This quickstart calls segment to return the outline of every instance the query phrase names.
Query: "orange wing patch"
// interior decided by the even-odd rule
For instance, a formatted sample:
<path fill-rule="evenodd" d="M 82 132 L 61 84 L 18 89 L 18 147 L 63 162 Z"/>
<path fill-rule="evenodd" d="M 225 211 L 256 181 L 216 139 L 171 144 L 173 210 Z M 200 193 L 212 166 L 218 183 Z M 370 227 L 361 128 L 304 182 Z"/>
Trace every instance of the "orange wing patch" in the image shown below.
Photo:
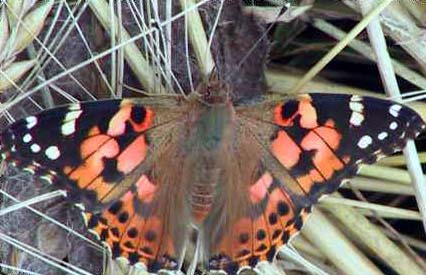
<path fill-rule="evenodd" d="M 321 135 L 321 131 L 314 130 L 310 131 L 301 141 L 301 147 L 306 151 L 315 151 L 312 161 L 317 170 L 320 172 L 325 179 L 330 179 L 333 175 L 335 171 L 340 170 L 345 166 L 342 162 L 335 154 L 332 150 L 333 146 L 336 148 L 339 143 L 340 138 L 338 134 L 335 130 L 329 129 L 333 134 L 328 135 Z M 327 143 L 327 139 L 333 143 L 331 144 Z"/>
<path fill-rule="evenodd" d="M 151 203 L 153 199 L 154 195 L 157 190 L 158 187 L 151 182 L 145 175 L 142 175 L 136 183 L 136 185 L 138 197 L 141 201 L 144 201 L 148 203 Z"/>
<path fill-rule="evenodd" d="M 154 117 L 154 113 L 151 109 L 147 108 L 134 108 L 133 103 L 127 101 L 123 101 L 120 109 L 112 118 L 109 123 L 108 131 L 108 135 L 113 136 L 119 136 L 124 134 L 126 130 L 126 123 L 128 122 L 132 125 L 134 132 L 141 132 L 147 129 L 152 125 Z M 143 114 L 135 114 L 135 112 L 143 112 Z M 142 117 L 144 119 L 139 120 L 138 117 Z"/>
<path fill-rule="evenodd" d="M 104 158 L 108 158 L 110 159 L 116 157 L 119 152 L 119 146 L 117 142 L 109 137 L 105 135 L 99 135 L 97 136 L 91 137 L 84 141 L 81 146 L 81 155 L 82 159 L 85 159 L 84 163 L 80 166 L 73 170 L 69 170 L 69 168 L 64 169 L 64 173 L 69 176 L 69 178 L 75 181 L 79 187 L 79 188 L 84 189 L 99 176 L 104 169 Z"/>
<path fill-rule="evenodd" d="M 85 189 L 89 191 L 93 191 L 99 201 L 105 200 L 109 201 L 110 199 L 108 195 L 125 176 L 130 173 L 145 160 L 148 146 L 145 135 L 141 132 L 151 127 L 154 115 L 153 111 L 147 108 L 134 106 L 126 101 L 123 101 L 122 105 L 118 111 L 112 117 L 108 124 L 107 133 L 103 133 L 99 126 L 93 126 L 88 132 L 87 136 L 82 142 L 80 146 L 80 152 L 81 164 L 75 168 L 68 165 L 63 168 L 63 173 L 76 183 L 79 189 Z M 123 139 L 122 137 L 127 135 L 131 138 Z M 125 125 L 132 125 L 131 129 Z"/>
<path fill-rule="evenodd" d="M 142 162 L 146 158 L 147 144 L 145 138 L 146 137 L 142 135 L 138 137 L 123 150 L 117 158 L 117 167 L 118 171 L 122 172 L 127 174 L 134 170 L 136 166 Z"/>
<path fill-rule="evenodd" d="M 249 188 L 249 192 L 251 203 L 256 204 L 261 202 L 267 195 L 268 189 L 272 183 L 272 176 L 268 173 L 266 173 L 261 176 L 259 180 Z"/>
<path fill-rule="evenodd" d="M 289 169 L 298 163 L 302 150 L 292 138 L 284 131 L 280 130 L 277 134 L 277 137 L 272 141 L 271 148 L 274 154 L 281 163 L 288 169 Z"/>
<path fill-rule="evenodd" d="M 318 126 L 317 119 L 317 113 L 309 97 L 304 97 L 297 101 L 295 100 L 291 100 L 275 107 L 274 112 L 274 121 L 277 125 L 285 127 L 289 127 L 294 125 L 296 119 L 298 119 L 300 124 L 303 128 L 312 129 Z"/>
<path fill-rule="evenodd" d="M 274 155 L 284 167 L 290 171 L 297 171 L 295 178 L 303 190 L 308 194 L 316 184 L 323 183 L 332 178 L 335 172 L 342 170 L 345 164 L 335 153 L 341 143 L 342 135 L 334 128 L 335 123 L 332 119 L 328 119 L 323 125 L 319 125 L 317 112 L 310 98 L 303 98 L 300 100 L 291 100 L 279 105 L 275 107 L 274 114 L 274 120 L 277 125 L 282 126 L 278 131 L 271 144 L 271 149 Z"/>

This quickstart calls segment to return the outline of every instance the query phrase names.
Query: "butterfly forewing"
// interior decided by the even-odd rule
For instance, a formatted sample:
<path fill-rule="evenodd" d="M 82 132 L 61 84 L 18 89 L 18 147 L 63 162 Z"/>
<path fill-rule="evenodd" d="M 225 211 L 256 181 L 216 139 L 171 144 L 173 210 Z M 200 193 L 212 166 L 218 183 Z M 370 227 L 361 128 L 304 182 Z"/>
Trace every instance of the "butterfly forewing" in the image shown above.
<path fill-rule="evenodd" d="M 360 163 L 374 163 L 379 156 L 388 155 L 403 148 L 407 139 L 413 138 L 425 128 L 425 123 L 415 111 L 403 105 L 390 101 L 371 97 L 331 94 L 311 94 L 286 99 L 281 102 L 262 105 L 256 110 L 243 110 L 240 114 L 258 125 L 251 130 L 262 136 L 262 123 L 271 123 L 278 126 L 268 142 L 269 147 L 272 153 L 279 161 L 288 173 L 311 198 L 314 203 L 320 195 L 332 192 L 338 187 L 343 179 L 354 175 Z"/>
<path fill-rule="evenodd" d="M 101 200 L 101 194 L 94 193 L 107 190 L 100 186 L 110 183 L 112 187 L 117 182 L 122 181 L 126 175 L 145 159 L 149 141 L 146 138 L 144 132 L 149 129 L 164 125 L 180 116 L 177 112 L 170 112 L 175 115 L 157 116 L 156 112 L 162 112 L 163 107 L 159 104 L 145 105 L 135 100 L 107 100 L 98 102 L 78 103 L 45 111 L 35 116 L 31 116 L 14 123 L 1 134 L 1 152 L 3 158 L 34 173 L 41 175 L 49 181 L 53 181 L 57 176 L 61 179 L 55 182 L 69 191 L 71 197 L 77 196 L 79 200 L 84 200 L 87 194 L 87 205 L 90 209 L 91 204 Z"/>

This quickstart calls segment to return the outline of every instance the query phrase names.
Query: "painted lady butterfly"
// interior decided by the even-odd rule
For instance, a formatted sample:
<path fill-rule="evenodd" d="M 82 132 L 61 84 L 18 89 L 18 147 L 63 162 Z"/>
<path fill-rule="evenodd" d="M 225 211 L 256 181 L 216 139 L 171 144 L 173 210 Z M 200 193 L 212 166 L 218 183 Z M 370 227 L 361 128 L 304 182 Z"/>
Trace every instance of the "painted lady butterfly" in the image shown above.
<path fill-rule="evenodd" d="M 213 81 L 208 87 L 201 87 L 201 97 L 193 96 L 189 100 L 157 98 L 110 100 L 73 104 L 49 110 L 14 123 L 1 134 L 1 155 L 4 160 L 36 175 L 50 183 L 56 188 L 67 190 L 67 199 L 82 208 L 87 225 L 111 250 L 113 257 L 124 257 L 132 264 L 143 264 L 151 271 L 180 268 L 182 256 L 186 242 L 197 232 L 198 262 L 211 271 L 221 269 L 233 275 L 242 267 L 255 266 L 258 261 L 272 260 L 276 250 L 300 230 L 311 208 L 321 196 L 335 191 L 344 179 L 355 175 L 360 163 L 374 163 L 379 156 L 389 154 L 403 147 L 407 139 L 413 138 L 425 128 L 425 123 L 415 111 L 398 103 L 369 97 L 335 94 L 309 94 L 264 101 L 256 104 L 235 106 L 230 102 L 227 89 Z"/>

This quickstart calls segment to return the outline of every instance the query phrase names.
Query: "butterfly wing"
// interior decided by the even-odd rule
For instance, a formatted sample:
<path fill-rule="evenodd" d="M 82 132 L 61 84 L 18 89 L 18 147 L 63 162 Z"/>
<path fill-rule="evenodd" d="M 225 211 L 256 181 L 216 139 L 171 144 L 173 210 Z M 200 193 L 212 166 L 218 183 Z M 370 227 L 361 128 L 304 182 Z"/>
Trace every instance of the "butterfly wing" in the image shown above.
<path fill-rule="evenodd" d="M 230 149 L 229 160 L 223 159 L 225 173 L 221 189 L 217 194 L 216 202 L 210 215 L 203 229 L 204 231 L 209 268 L 213 270 L 223 270 L 230 274 L 236 274 L 241 267 L 248 266 L 254 267 L 258 261 L 265 260 L 272 261 L 277 248 L 286 243 L 290 237 L 300 229 L 307 214 L 310 210 L 310 204 L 305 198 L 292 192 L 291 187 L 297 188 L 297 183 L 290 178 L 282 168 L 280 163 L 273 156 L 269 149 L 262 146 L 259 139 L 272 136 L 276 126 L 272 124 L 261 125 L 262 129 L 254 131 L 258 127 L 249 121 L 239 118 L 237 122 L 237 137 Z"/>
<path fill-rule="evenodd" d="M 141 99 L 125 99 L 80 103 L 52 109 L 16 122 L 6 129 L 1 135 L 1 156 L 7 161 L 48 181 L 55 189 L 63 189 L 67 191 L 67 200 L 77 203 L 85 212 L 85 217 L 89 228 L 101 238 L 111 248 L 113 257 L 121 256 L 128 259 L 131 263 L 144 262 L 151 271 L 164 267 L 175 268 L 179 251 L 182 244 L 175 236 L 185 230 L 185 218 L 180 190 L 164 178 L 154 177 L 155 163 L 173 154 L 173 145 L 182 130 L 181 119 L 184 114 L 184 108 L 178 108 L 176 101 Z M 171 210 L 182 213 L 178 222 L 171 214 Z M 160 183 L 164 179 L 165 184 Z"/>
<path fill-rule="evenodd" d="M 394 102 L 370 97 L 330 94 L 310 94 L 286 99 L 279 101 L 263 103 L 255 107 L 244 107 L 237 109 L 240 130 L 238 140 L 251 140 L 249 144 L 236 146 L 236 152 L 249 152 L 243 160 L 237 159 L 238 167 L 243 167 L 239 173 L 252 175 L 243 186 L 243 190 L 231 186 L 229 191 L 239 194 L 227 199 L 220 200 L 222 214 L 216 218 L 218 227 L 213 235 L 215 240 L 210 247 L 210 267 L 214 269 L 223 269 L 233 275 L 241 266 L 254 266 L 260 260 L 271 260 L 277 247 L 287 242 L 290 236 L 299 231 L 311 207 L 322 195 L 331 193 L 339 187 L 343 180 L 355 175 L 360 163 L 374 163 L 379 156 L 390 154 L 403 148 L 407 139 L 414 137 L 425 128 L 425 123 L 416 112 L 407 107 Z M 246 161 L 253 158 L 258 161 L 255 165 L 247 166 Z M 236 216 L 235 209 L 239 209 L 240 214 Z"/>
<path fill-rule="evenodd" d="M 370 97 L 363 97 L 350 95 L 326 94 L 310 94 L 288 99 L 278 104 L 272 103 L 267 107 L 273 109 L 273 113 L 261 111 L 252 115 L 244 111 L 244 115 L 261 123 L 261 121 L 274 124 L 277 128 L 270 140 L 269 148 L 274 156 L 297 182 L 304 192 L 312 198 L 314 202 L 323 194 L 331 193 L 338 187 L 343 179 L 354 175 L 357 171 L 359 164 L 363 163 L 370 164 L 376 161 L 378 157 L 391 154 L 403 148 L 407 139 L 413 138 L 425 129 L 425 123 L 415 111 L 410 108 L 391 101 Z M 266 105 L 259 108 L 263 109 Z"/>

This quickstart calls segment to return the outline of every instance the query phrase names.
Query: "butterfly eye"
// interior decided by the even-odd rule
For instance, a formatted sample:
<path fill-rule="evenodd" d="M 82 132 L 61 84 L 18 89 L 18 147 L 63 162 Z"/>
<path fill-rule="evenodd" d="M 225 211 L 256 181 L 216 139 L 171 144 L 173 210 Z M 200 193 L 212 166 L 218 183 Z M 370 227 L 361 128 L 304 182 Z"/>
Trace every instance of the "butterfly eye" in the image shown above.
<path fill-rule="evenodd" d="M 209 84 L 209 86 L 208 84 L 203 92 L 203 100 L 207 102 L 212 103 L 216 102 L 218 98 L 217 87 L 213 85 Z"/>
<path fill-rule="evenodd" d="M 203 100 L 209 103 L 212 104 L 218 103 L 216 104 L 222 104 L 226 102 L 228 98 L 229 92 L 229 88 L 227 84 L 226 83 L 218 82 L 211 82 L 206 85 L 206 86 L 203 92 Z"/>
<path fill-rule="evenodd" d="M 213 91 L 213 86 L 212 88 L 209 84 L 209 86 L 207 86 L 207 88 L 205 92 L 205 97 L 206 99 L 210 99 L 212 97 Z"/>

